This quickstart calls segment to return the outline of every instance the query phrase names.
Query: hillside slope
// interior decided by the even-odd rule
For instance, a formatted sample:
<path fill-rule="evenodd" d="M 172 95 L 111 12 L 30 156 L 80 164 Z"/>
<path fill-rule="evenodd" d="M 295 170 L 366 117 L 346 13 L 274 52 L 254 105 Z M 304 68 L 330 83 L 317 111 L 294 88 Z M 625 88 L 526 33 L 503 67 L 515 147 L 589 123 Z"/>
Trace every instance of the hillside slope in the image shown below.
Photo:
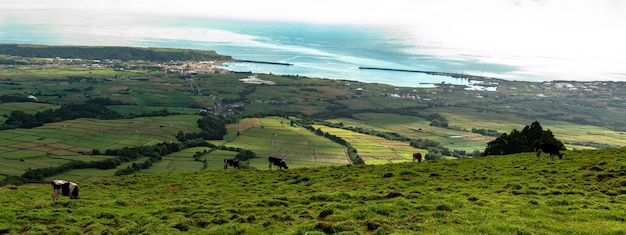
<path fill-rule="evenodd" d="M 164 234 L 367 234 L 511 234 L 519 231 L 525 234 L 622 234 L 626 232 L 626 163 L 626 148 L 607 150 L 567 151 L 564 159 L 552 161 L 544 157 L 538 162 L 531 153 L 449 161 L 429 161 L 417 163 L 289 169 L 285 171 L 233 170 L 215 170 L 191 173 L 177 173 L 115 177 L 104 180 L 81 183 L 81 199 L 70 201 L 66 196 L 56 203 L 51 202 L 49 185 L 6 186 L 0 189 L 0 202 L 4 207 L 0 216 L 0 233 L 20 234 L 59 233 L 68 234 L 137 233 Z"/>

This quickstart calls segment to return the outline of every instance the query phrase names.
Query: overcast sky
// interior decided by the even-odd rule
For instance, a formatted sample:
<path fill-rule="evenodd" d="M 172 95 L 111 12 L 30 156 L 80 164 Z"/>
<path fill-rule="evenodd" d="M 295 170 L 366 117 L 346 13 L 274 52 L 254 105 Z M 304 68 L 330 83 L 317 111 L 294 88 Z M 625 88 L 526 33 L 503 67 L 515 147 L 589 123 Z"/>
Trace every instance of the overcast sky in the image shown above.
<path fill-rule="evenodd" d="M 453 59 L 462 59 L 462 54 L 472 54 L 482 57 L 487 62 L 503 63 L 518 58 L 540 58 L 556 60 L 570 60 L 570 63 L 541 68 L 545 70 L 562 70 L 580 66 L 589 67 L 589 73 L 596 71 L 613 71 L 626 60 L 626 1 L 620 0 L 434 0 L 224 0 L 84 0 L 0 0 L 0 24 L 3 12 L 18 9 L 56 9 L 60 15 L 76 10 L 99 10 L 119 14 L 133 12 L 160 15 L 275 21 L 287 21 L 330 24 L 347 24 L 384 25 L 403 29 L 409 39 L 432 45 L 432 54 Z M 541 59 L 533 60 L 527 59 L 524 66 L 541 66 L 546 63 Z M 626 72 L 622 70 L 613 72 L 626 80 Z"/>
<path fill-rule="evenodd" d="M 190 15 L 255 19 L 317 22 L 365 22 L 370 23 L 393 22 L 399 23 L 432 17 L 442 17 L 438 20 L 448 20 L 473 23 L 473 19 L 491 19 L 495 16 L 499 19 L 512 21 L 525 20 L 529 23 L 534 23 L 533 17 L 546 17 L 554 19 L 561 17 L 574 17 L 579 20 L 587 20 L 592 19 L 601 21 L 606 20 L 610 21 L 619 19 L 624 20 L 625 1 L 619 0 L 477 0 L 470 1 L 458 0 L 300 0 L 142 0 L 102 0 L 98 1 L 70 0 L 0 0 L 0 7 L 4 9 L 91 9 L 117 11 L 151 12 L 157 14 Z"/>

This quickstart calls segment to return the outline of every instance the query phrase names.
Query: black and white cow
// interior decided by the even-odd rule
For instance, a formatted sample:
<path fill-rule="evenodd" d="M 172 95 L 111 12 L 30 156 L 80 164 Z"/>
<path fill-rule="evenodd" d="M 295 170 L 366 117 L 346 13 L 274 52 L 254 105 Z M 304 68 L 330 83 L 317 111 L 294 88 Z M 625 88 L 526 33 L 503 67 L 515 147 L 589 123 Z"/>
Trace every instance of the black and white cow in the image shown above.
<path fill-rule="evenodd" d="M 237 169 L 241 168 L 239 166 L 239 160 L 237 159 L 224 159 L 224 169 L 227 169 L 229 165 L 230 166 L 231 166 Z"/>
<path fill-rule="evenodd" d="M 274 165 L 278 166 L 279 171 L 281 168 L 288 169 L 288 168 L 284 159 L 272 157 L 270 155 L 269 160 L 269 170 L 273 169 L 272 168 L 272 165 Z"/>
<path fill-rule="evenodd" d="M 541 159 L 540 158 L 541 153 L 544 152 L 550 154 L 551 161 L 552 159 L 553 161 L 555 155 L 559 157 L 561 160 L 563 155 L 564 154 L 560 153 L 559 147 L 553 144 L 543 143 L 535 143 L 535 151 L 537 160 Z"/>
<path fill-rule="evenodd" d="M 57 201 L 59 193 L 60 193 L 64 196 L 69 196 L 70 199 L 79 199 L 79 188 L 77 184 L 76 183 L 63 180 L 53 180 L 52 182 L 53 190 L 52 195 L 53 201 Z"/>

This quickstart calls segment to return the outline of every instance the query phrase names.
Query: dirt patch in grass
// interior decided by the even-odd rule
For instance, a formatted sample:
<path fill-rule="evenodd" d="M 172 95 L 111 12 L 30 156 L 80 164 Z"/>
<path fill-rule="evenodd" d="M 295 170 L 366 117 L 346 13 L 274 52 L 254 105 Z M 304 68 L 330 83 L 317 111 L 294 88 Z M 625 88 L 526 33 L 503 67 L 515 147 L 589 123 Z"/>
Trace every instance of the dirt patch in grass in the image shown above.
<path fill-rule="evenodd" d="M 261 124 L 258 118 L 246 118 L 238 123 L 232 124 L 228 124 L 226 127 L 229 129 L 233 129 L 237 131 L 242 132 L 254 127 L 258 127 L 262 125 Z"/>

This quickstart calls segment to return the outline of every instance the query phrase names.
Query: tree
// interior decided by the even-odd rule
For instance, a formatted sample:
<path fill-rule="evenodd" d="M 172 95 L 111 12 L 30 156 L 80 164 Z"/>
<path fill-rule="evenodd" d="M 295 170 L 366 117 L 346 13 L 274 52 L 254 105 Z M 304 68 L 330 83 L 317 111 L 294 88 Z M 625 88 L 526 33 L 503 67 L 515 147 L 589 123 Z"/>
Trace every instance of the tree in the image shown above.
<path fill-rule="evenodd" d="M 212 115 L 207 115 L 197 121 L 198 126 L 202 131 L 201 136 L 206 140 L 219 140 L 223 139 L 223 136 L 227 134 L 226 124 L 225 120 L 219 117 Z"/>
<path fill-rule="evenodd" d="M 529 126 L 524 127 L 521 132 L 516 129 L 513 129 L 510 134 L 503 133 L 501 136 L 488 143 L 483 155 L 504 155 L 525 152 L 534 152 L 534 144 L 538 142 L 554 144 L 563 150 L 565 149 L 563 143 L 555 138 L 552 132 L 549 130 L 544 131 L 539 122 L 535 121 Z"/>
<path fill-rule="evenodd" d="M 237 159 L 241 161 L 246 161 L 253 158 L 255 158 L 258 156 L 255 153 L 249 150 L 242 150 L 236 155 L 235 159 Z"/>

